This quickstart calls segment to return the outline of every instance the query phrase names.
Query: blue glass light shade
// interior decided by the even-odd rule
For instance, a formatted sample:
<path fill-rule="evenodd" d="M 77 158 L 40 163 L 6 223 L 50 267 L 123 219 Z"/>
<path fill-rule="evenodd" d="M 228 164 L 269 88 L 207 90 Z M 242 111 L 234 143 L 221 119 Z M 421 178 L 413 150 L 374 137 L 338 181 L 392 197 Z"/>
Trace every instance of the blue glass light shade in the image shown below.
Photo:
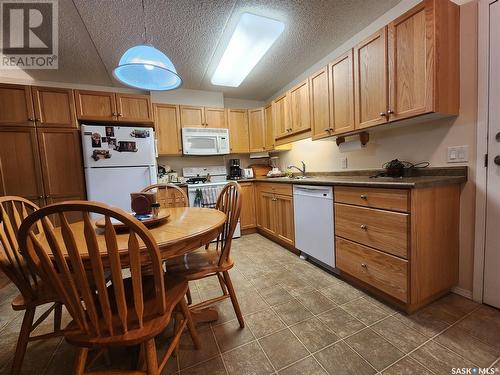
<path fill-rule="evenodd" d="M 127 50 L 120 59 L 118 67 L 114 68 L 113 75 L 117 80 L 131 87 L 154 91 L 171 90 L 177 88 L 182 84 L 182 80 L 171 61 L 164 53 L 150 45 L 137 45 Z"/>

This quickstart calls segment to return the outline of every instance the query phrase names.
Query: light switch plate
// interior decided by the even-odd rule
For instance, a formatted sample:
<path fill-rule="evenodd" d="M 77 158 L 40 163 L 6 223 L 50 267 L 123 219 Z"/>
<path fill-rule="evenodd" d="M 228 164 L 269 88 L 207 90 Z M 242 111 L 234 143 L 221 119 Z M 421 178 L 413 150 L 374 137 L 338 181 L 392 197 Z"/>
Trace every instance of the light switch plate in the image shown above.
<path fill-rule="evenodd" d="M 467 144 L 462 146 L 458 146 L 448 147 L 447 152 L 447 159 L 448 163 L 463 163 L 468 161 L 468 148 Z"/>
<path fill-rule="evenodd" d="M 341 169 L 347 169 L 348 166 L 347 157 L 343 157 L 341 158 L 340 159 L 340 165 Z"/>

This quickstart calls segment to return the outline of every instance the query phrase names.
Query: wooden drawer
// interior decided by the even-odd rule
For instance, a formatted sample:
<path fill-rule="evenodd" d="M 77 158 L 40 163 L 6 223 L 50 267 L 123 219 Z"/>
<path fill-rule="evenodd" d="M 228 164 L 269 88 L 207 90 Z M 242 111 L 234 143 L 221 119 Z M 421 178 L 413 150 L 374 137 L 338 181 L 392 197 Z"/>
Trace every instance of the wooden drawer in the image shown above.
<path fill-rule="evenodd" d="M 404 260 L 344 239 L 336 237 L 336 267 L 342 271 L 402 301 L 407 303 L 408 297 L 407 289 L 408 287 L 408 262 Z"/>
<path fill-rule="evenodd" d="M 358 242 L 406 259 L 407 259 L 408 235 L 408 214 L 367 208 L 336 203 L 335 206 L 335 234 L 344 238 Z"/>
<path fill-rule="evenodd" d="M 260 183 L 260 181 L 257 185 L 257 188 L 259 191 L 272 193 L 284 195 L 292 196 L 292 184 L 284 183 Z"/>
<path fill-rule="evenodd" d="M 405 212 L 410 212 L 409 195 L 409 191 L 404 189 L 364 188 L 366 187 L 335 187 L 335 202 L 348 204 L 352 204 L 360 206 L 384 209 Z"/>

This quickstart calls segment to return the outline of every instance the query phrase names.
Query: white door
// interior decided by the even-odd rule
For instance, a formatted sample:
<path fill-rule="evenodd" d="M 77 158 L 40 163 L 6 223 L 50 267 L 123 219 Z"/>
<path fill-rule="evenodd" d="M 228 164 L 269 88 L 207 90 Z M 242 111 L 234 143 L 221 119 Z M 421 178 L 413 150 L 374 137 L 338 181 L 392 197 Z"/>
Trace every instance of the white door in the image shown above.
<path fill-rule="evenodd" d="M 483 302 L 487 304 L 500 308 L 500 104 L 500 0 L 490 4 L 490 51 L 489 86 L 488 155 L 487 190 L 486 223 L 486 235 Z"/>

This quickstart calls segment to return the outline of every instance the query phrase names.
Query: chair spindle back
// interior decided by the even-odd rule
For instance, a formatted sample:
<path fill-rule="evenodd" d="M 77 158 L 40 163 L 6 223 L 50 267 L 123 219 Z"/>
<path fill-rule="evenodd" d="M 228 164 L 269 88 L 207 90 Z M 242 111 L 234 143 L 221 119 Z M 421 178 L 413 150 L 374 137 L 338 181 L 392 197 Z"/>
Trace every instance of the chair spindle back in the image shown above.
<path fill-rule="evenodd" d="M 221 265 L 229 258 L 231 246 L 232 238 L 240 217 L 242 201 L 241 194 L 241 188 L 237 182 L 231 181 L 224 186 L 217 199 L 216 208 L 226 214 L 227 218 L 217 239 L 216 245 L 218 250 L 220 249 L 221 255 L 219 261 L 219 265 Z"/>
<path fill-rule="evenodd" d="M 154 279 L 154 305 L 149 307 L 159 314 L 163 314 L 166 309 L 164 286 L 164 275 L 158 246 L 145 226 L 126 212 L 97 202 L 70 201 L 44 207 L 28 216 L 22 224 L 19 233 L 19 242 L 21 249 L 38 268 L 42 279 L 52 285 L 81 331 L 93 337 L 103 337 L 124 334 L 131 330 L 142 328 L 144 321 L 144 309 L 143 290 L 141 270 L 143 263 L 149 261 Z M 116 231 L 112 224 L 112 220 L 120 221 L 128 228 L 126 249 L 120 249 Z M 125 294 L 124 269 L 130 269 L 133 294 L 131 298 Z M 104 215 L 105 229 L 96 229 L 95 224 L 91 219 L 91 214 Z M 70 225 L 66 217 L 70 214 L 79 213 L 83 220 Z M 60 228 L 54 228 L 47 216 L 53 214 L 57 216 L 61 224 Z M 111 271 L 111 288 L 106 285 L 105 271 Z M 33 230 L 34 225 L 43 227 L 43 235 L 37 235 Z"/>
<path fill-rule="evenodd" d="M 35 298 L 39 280 L 33 268 L 20 253 L 17 235 L 22 222 L 31 213 L 39 209 L 39 207 L 28 200 L 20 197 L 12 196 L 4 196 L 0 198 L 0 268 L 16 286 L 25 298 Z M 38 227 L 38 231 L 41 232 L 41 227 Z"/>
<path fill-rule="evenodd" d="M 160 205 L 161 208 L 186 207 L 190 204 L 187 196 L 183 189 L 174 184 L 168 183 L 160 183 L 158 184 L 154 184 L 145 188 L 140 192 L 149 192 L 156 191 L 157 195 L 157 201 Z"/>

